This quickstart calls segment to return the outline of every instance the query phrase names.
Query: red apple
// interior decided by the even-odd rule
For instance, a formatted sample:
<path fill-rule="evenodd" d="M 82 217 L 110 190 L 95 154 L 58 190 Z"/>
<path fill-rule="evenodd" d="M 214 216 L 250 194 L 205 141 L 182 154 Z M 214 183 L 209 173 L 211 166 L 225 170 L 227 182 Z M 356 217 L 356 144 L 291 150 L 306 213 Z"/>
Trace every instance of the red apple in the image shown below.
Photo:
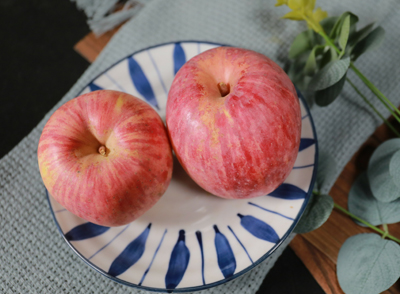
<path fill-rule="evenodd" d="M 44 183 L 50 194 L 69 211 L 86 220 L 104 226 L 119 226 L 132 222 L 156 203 L 166 190 L 172 176 L 172 153 L 165 127 L 159 115 L 145 102 L 131 95 L 117 91 L 101 90 L 82 95 L 62 105 L 50 118 L 44 128 L 39 142 L 38 153 L 39 168 Z"/>
<path fill-rule="evenodd" d="M 194 181 L 210 193 L 225 198 L 250 198 L 268 194 L 277 188 L 287 177 L 291 171 L 297 156 L 301 137 L 301 111 L 295 88 L 287 75 L 278 65 L 263 55 L 249 50 L 227 47 L 219 47 L 207 51 L 189 60 L 178 72 L 169 91 L 166 116 L 167 127 L 173 148 L 181 164 Z"/>

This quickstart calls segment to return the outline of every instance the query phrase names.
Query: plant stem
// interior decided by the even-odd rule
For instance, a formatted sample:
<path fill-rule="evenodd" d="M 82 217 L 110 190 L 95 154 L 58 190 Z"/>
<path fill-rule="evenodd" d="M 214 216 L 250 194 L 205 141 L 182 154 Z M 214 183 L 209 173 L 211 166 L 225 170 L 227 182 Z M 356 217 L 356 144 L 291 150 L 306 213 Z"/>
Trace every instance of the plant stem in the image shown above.
<path fill-rule="evenodd" d="M 363 82 L 375 95 L 389 111 L 398 122 L 400 123 L 400 118 L 398 114 L 400 115 L 400 111 L 382 92 L 371 82 L 362 74 L 354 64 L 353 62 L 350 62 L 350 67 Z M 320 31 L 319 34 L 324 38 L 328 45 L 332 47 L 340 56 L 341 52 L 330 38 L 324 31 Z"/>
<path fill-rule="evenodd" d="M 373 230 L 380 233 L 381 235 L 386 237 L 398 243 L 400 243 L 400 240 L 386 232 L 382 230 L 362 219 L 356 216 L 345 209 L 339 205 L 335 203 L 334 202 L 334 207 L 347 215 L 351 217 L 364 224 Z"/>
<path fill-rule="evenodd" d="M 329 35 L 328 37 L 324 31 L 320 31 L 319 34 L 323 37 L 330 47 L 331 47 L 339 54 L 341 54 L 341 52 L 333 42 L 330 38 Z"/>
<path fill-rule="evenodd" d="M 393 111 L 390 110 L 390 106 L 397 114 L 400 114 L 400 111 L 384 94 L 363 75 L 354 64 L 353 62 L 350 62 L 350 67 L 360 78 L 363 82 L 381 101 L 389 110 L 394 116 Z"/>
<path fill-rule="evenodd" d="M 384 118 L 383 116 L 371 103 L 360 91 L 351 81 L 349 78 L 346 78 L 347 81 L 353 88 L 363 99 L 373 110 L 384 122 L 399 138 L 400 136 L 400 134 L 389 121 Z"/>
<path fill-rule="evenodd" d="M 384 224 L 382 225 L 385 233 L 386 234 L 382 235 L 382 237 L 383 239 L 389 235 L 388 225 L 386 224 Z"/>

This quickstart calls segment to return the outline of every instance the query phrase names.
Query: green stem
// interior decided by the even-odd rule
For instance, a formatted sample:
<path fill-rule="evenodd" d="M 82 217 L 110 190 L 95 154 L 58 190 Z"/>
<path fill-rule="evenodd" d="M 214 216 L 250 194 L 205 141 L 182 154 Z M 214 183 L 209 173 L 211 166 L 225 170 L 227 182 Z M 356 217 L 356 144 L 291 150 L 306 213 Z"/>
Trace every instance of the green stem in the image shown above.
<path fill-rule="evenodd" d="M 356 216 L 345 209 L 339 205 L 335 203 L 334 202 L 334 207 L 347 215 L 360 222 L 364 224 L 373 230 L 390 239 L 398 243 L 400 243 L 400 240 L 386 232 L 382 230 L 362 219 Z"/>
<path fill-rule="evenodd" d="M 377 97 L 384 105 L 396 119 L 396 120 L 400 122 L 400 117 L 396 114 L 400 115 L 400 111 L 382 92 L 371 82 L 362 74 L 354 64 L 353 62 L 350 62 L 350 67 L 357 75 L 363 82 Z M 332 47 L 340 56 L 341 52 L 330 38 L 324 31 L 320 31 L 319 34 L 324 38 L 328 45 Z"/>
<path fill-rule="evenodd" d="M 389 234 L 388 225 L 386 224 L 384 224 L 382 225 L 385 233 L 386 234 L 382 235 L 382 239 L 386 238 Z"/>
<path fill-rule="evenodd" d="M 384 122 L 398 137 L 400 137 L 400 133 L 396 130 L 390 122 L 383 117 L 383 116 L 370 102 L 360 91 L 351 81 L 349 78 L 346 78 L 347 81 L 353 88 L 363 99 L 373 110 Z"/>
<path fill-rule="evenodd" d="M 324 31 L 320 31 L 319 34 L 323 37 L 330 47 L 331 47 L 339 54 L 341 54 L 341 52 L 333 42 L 330 38 L 329 35 L 328 37 Z"/>
<path fill-rule="evenodd" d="M 393 113 L 393 109 L 398 114 L 400 114 L 400 111 L 384 94 L 363 75 L 353 63 L 354 62 L 350 62 L 350 67 L 360 78 L 363 82 L 378 98 L 388 109 L 392 114 L 394 116 L 398 118 L 398 116 Z"/>

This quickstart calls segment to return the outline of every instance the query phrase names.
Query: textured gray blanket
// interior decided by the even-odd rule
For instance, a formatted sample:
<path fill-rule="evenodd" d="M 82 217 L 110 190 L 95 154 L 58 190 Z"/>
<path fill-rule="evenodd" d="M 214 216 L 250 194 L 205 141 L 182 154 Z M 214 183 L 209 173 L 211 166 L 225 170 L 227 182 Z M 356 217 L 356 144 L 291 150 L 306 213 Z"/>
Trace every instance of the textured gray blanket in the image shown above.
<path fill-rule="evenodd" d="M 91 269 L 74 254 L 59 234 L 51 215 L 38 169 L 36 153 L 41 130 L 52 112 L 62 104 L 76 96 L 82 88 L 101 72 L 125 56 L 141 49 L 158 44 L 172 41 L 193 40 L 217 42 L 252 49 L 265 54 L 282 66 L 286 60 L 289 46 L 295 35 L 306 28 L 303 24 L 279 18 L 288 11 L 283 7 L 275 8 L 273 0 L 201 0 L 178 0 L 172 1 L 152 0 L 137 15 L 121 28 L 96 60 L 71 89 L 28 136 L 0 161 L 0 293 L 145 293 L 118 284 Z M 359 59 L 356 64 L 366 76 L 398 106 L 400 100 L 399 93 L 400 61 L 398 50 L 400 46 L 399 25 L 400 13 L 400 2 L 364 0 L 352 1 L 337 1 L 319 0 L 317 4 L 332 15 L 338 15 L 347 10 L 359 14 L 361 26 L 375 20 L 386 29 L 386 39 L 379 51 L 369 53 Z M 337 175 L 355 152 L 381 122 L 349 86 L 345 85 L 344 91 L 336 102 L 325 108 L 313 107 L 312 112 L 319 140 L 319 147 L 333 156 L 339 165 Z M 229 283 L 203 292 L 208 293 L 255 293 L 267 273 L 291 238 L 288 239 L 272 257 L 245 275 Z M 349 77 L 372 98 L 368 91 L 353 73 L 349 73 Z M 324 186 L 325 193 L 333 185 L 333 179 Z M 377 106 L 387 116 L 388 112 Z"/>

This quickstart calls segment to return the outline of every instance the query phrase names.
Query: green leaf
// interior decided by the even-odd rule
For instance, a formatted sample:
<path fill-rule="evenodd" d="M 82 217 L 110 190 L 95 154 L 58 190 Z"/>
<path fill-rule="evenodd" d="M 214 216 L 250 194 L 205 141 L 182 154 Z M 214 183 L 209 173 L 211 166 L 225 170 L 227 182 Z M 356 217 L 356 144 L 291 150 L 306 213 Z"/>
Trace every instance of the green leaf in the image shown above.
<path fill-rule="evenodd" d="M 338 18 L 330 33 L 330 38 L 334 40 L 340 35 L 341 31 L 344 21 L 347 16 L 350 16 L 350 31 L 354 30 L 355 28 L 355 26 L 358 21 L 358 16 L 350 12 L 345 12 Z"/>
<path fill-rule="evenodd" d="M 378 234 L 358 234 L 347 239 L 340 249 L 337 261 L 337 275 L 339 283 L 343 291 L 347 294 L 373 294 L 380 293 L 391 287 L 397 280 L 400 275 L 400 246 L 393 241 L 382 239 Z"/>
<path fill-rule="evenodd" d="M 333 209 L 333 199 L 328 195 L 320 194 L 322 195 L 314 195 L 310 200 L 305 211 L 300 220 L 296 226 L 294 230 L 295 232 L 300 234 L 309 232 L 314 230 L 318 228 L 326 222 L 330 215 Z"/>
<path fill-rule="evenodd" d="M 337 164 L 335 160 L 331 155 L 331 154 L 321 149 L 319 151 L 318 165 L 316 181 L 316 185 L 319 191 L 323 189 L 325 185 L 329 185 L 330 183 L 331 182 L 335 180 L 335 177 L 337 169 Z"/>
<path fill-rule="evenodd" d="M 373 225 L 377 226 L 378 225 L 394 223 L 400 222 L 400 199 L 387 203 L 379 201 L 374 197 L 371 190 L 366 172 L 364 172 L 355 181 L 350 190 L 348 198 L 348 208 L 350 212 Z M 365 225 L 356 221 L 359 225 L 364 226 Z"/>
<path fill-rule="evenodd" d="M 339 40 L 339 44 L 342 50 L 342 52 L 340 55 L 340 57 L 344 54 L 347 43 L 349 37 L 350 29 L 350 15 L 347 15 L 343 22 L 343 23 L 340 34 Z"/>
<path fill-rule="evenodd" d="M 324 19 L 320 22 L 320 24 L 326 33 L 329 35 L 332 29 L 337 21 L 339 17 L 328 17 Z"/>
<path fill-rule="evenodd" d="M 386 141 L 379 146 L 374 152 L 369 162 L 368 169 L 368 178 L 370 185 L 372 193 L 377 200 L 384 202 L 390 202 L 400 198 L 400 189 L 396 184 L 392 175 L 390 172 L 390 164 L 393 156 L 396 152 L 400 150 L 400 138 L 397 138 Z M 396 157 L 393 162 L 396 163 Z M 392 170 L 395 168 L 393 165 Z"/>
<path fill-rule="evenodd" d="M 366 26 L 362 29 L 350 35 L 348 42 L 348 46 L 353 46 L 368 35 L 372 29 L 374 25 L 374 23 L 372 23 Z"/>
<path fill-rule="evenodd" d="M 317 65 L 316 56 L 322 52 L 325 46 L 321 45 L 316 45 L 312 50 L 308 58 L 304 68 L 304 73 L 307 75 L 313 75 L 317 69 Z"/>
<path fill-rule="evenodd" d="M 379 26 L 369 33 L 369 34 L 356 44 L 352 50 L 351 55 L 352 60 L 355 60 L 361 55 L 368 51 L 373 50 L 379 47 L 383 41 L 385 34 L 385 30 L 380 26 Z"/>
<path fill-rule="evenodd" d="M 400 150 L 396 152 L 395 152 L 392 157 L 389 164 L 389 172 L 393 180 L 393 181 L 398 188 L 400 188 Z"/>
<path fill-rule="evenodd" d="M 326 106 L 333 102 L 338 96 L 341 92 L 343 88 L 346 78 L 346 73 L 337 83 L 327 88 L 322 90 L 316 91 L 314 96 L 316 104 L 320 106 Z"/>
<path fill-rule="evenodd" d="M 346 58 L 342 60 L 336 60 L 328 64 L 320 71 L 315 75 L 309 86 L 309 90 L 316 91 L 325 89 L 339 82 L 346 73 L 350 64 L 350 58 Z"/>
<path fill-rule="evenodd" d="M 311 30 L 307 30 L 297 35 L 290 48 L 289 53 L 289 58 L 293 59 L 300 55 L 308 50 L 311 50 L 313 46 L 313 31 Z"/>
<path fill-rule="evenodd" d="M 319 68 L 323 68 L 329 63 L 338 59 L 338 55 L 335 49 L 331 47 L 328 48 L 330 49 L 323 53 L 323 55 L 319 64 Z"/>

